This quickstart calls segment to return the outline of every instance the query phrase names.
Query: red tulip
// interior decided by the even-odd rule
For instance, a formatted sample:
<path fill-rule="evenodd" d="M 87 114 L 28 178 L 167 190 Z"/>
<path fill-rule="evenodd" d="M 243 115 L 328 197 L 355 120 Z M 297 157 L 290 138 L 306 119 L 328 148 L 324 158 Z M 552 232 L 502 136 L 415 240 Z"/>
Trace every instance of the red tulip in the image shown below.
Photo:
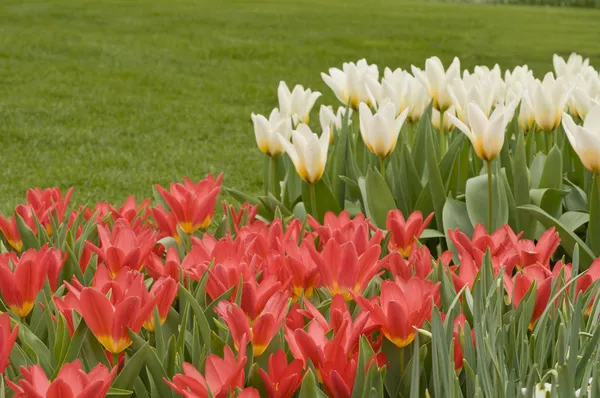
<path fill-rule="evenodd" d="M 219 302 L 214 311 L 224 320 L 231 332 L 236 347 L 240 347 L 240 342 L 247 340 L 252 341 L 254 356 L 259 356 L 266 350 L 270 342 L 280 328 L 283 324 L 285 318 L 289 295 L 287 292 L 275 292 L 268 300 L 260 312 L 248 312 L 239 307 L 235 304 L 224 300 Z"/>
<path fill-rule="evenodd" d="M 438 284 L 434 284 L 430 281 L 412 277 L 406 282 L 399 280 L 395 282 L 389 281 L 382 282 L 380 296 L 369 300 L 357 295 L 354 297 L 360 307 L 370 312 L 372 320 L 380 325 L 382 331 L 386 338 L 400 348 L 404 347 L 411 343 L 415 336 L 415 328 L 420 328 L 424 321 L 431 319 L 432 301 L 439 302 Z"/>
<path fill-rule="evenodd" d="M 427 246 L 421 246 L 423 247 L 413 249 L 406 260 L 399 252 L 395 251 L 392 252 L 384 258 L 385 268 L 389 270 L 394 278 L 399 278 L 405 280 L 405 281 L 414 276 L 424 279 L 433 271 L 433 259 Z M 449 264 L 452 254 L 450 251 L 446 251 L 442 255 L 439 260 L 445 265 Z"/>
<path fill-rule="evenodd" d="M 411 214 L 407 220 L 405 220 L 400 209 L 390 210 L 387 216 L 386 225 L 387 230 L 392 234 L 388 246 L 390 251 L 398 251 L 404 258 L 408 258 L 414 243 L 418 239 L 433 217 L 433 212 L 424 220 L 421 211 L 416 211 Z"/>
<path fill-rule="evenodd" d="M 52 284 L 56 285 L 56 280 L 58 276 L 58 271 L 63 263 L 57 264 L 55 256 L 59 249 L 49 249 L 45 246 L 38 251 L 34 249 L 30 249 L 24 252 L 19 260 L 15 253 L 0 254 L 0 288 L 4 301 L 13 312 L 21 317 L 27 316 L 33 307 L 37 296 L 44 284 L 48 276 L 52 279 Z"/>
<path fill-rule="evenodd" d="M 462 232 L 457 229 L 448 231 L 448 235 L 456 247 L 459 253 L 468 253 L 478 266 L 481 267 L 483 256 L 489 248 L 492 258 L 500 256 L 510 245 L 510 239 L 507 235 L 507 226 L 499 228 L 490 235 L 487 234 L 486 229 L 482 224 L 477 224 L 474 231 L 471 239 Z"/>
<path fill-rule="evenodd" d="M 168 315 L 169 311 L 178 292 L 178 285 L 177 281 L 169 277 L 164 277 L 156 281 L 155 281 L 150 290 L 149 294 L 157 299 L 156 301 L 156 305 L 158 312 L 161 326 L 165 321 Z M 155 323 L 153 314 L 151 314 L 149 318 L 145 321 L 143 325 L 145 329 L 151 332 L 155 331 Z"/>
<path fill-rule="evenodd" d="M 9 357 L 17 336 L 19 327 L 17 323 L 11 331 L 11 319 L 9 313 L 2 313 L 0 316 L 0 374 L 3 374 L 6 368 L 9 364 Z"/>
<path fill-rule="evenodd" d="M 527 266 L 535 264 L 540 264 L 550 269 L 550 258 L 557 248 L 560 242 L 560 238 L 554 227 L 544 232 L 536 244 L 532 240 L 521 239 L 520 241 L 510 227 L 506 226 L 506 230 L 511 244 L 511 249 L 504 257 L 503 262 L 512 268 L 516 267 L 518 271 Z"/>
<path fill-rule="evenodd" d="M 455 370 L 460 371 L 463 367 L 463 353 L 462 346 L 460 340 L 460 335 L 464 335 L 465 324 L 467 320 L 464 314 L 460 313 L 454 320 L 453 330 L 454 342 L 454 358 Z M 471 330 L 471 338 L 474 344 L 475 338 L 474 330 Z"/>
<path fill-rule="evenodd" d="M 287 253 L 274 254 L 265 258 L 266 270 L 270 275 L 276 275 L 280 281 L 290 281 L 286 286 L 292 293 L 293 300 L 296 301 L 302 296 L 309 298 L 312 296 L 314 288 L 319 279 L 318 269 L 310 254 L 307 244 L 312 245 L 312 241 L 299 247 L 294 244 L 287 244 L 285 248 Z"/>
<path fill-rule="evenodd" d="M 73 189 L 72 186 L 63 198 L 62 194 L 59 188 L 49 188 L 42 190 L 41 188 L 29 189 L 26 194 L 28 204 L 19 206 L 16 211 L 22 215 L 29 212 L 31 210 L 51 237 L 53 233 L 52 228 L 51 217 L 55 217 L 59 224 L 63 222 Z"/>
<path fill-rule="evenodd" d="M 191 234 L 200 228 L 205 229 L 210 225 L 214 212 L 215 203 L 220 190 L 223 175 L 221 174 L 215 182 L 213 175 L 209 175 L 203 180 L 198 183 L 194 183 L 186 177 L 183 184 L 178 184 L 172 183 L 169 191 L 158 185 L 155 186 L 158 191 L 166 203 L 170 208 L 170 212 L 174 215 L 176 222 L 184 233 Z M 159 225 L 165 221 L 169 217 L 164 217 L 165 209 L 161 207 L 158 213 L 164 213 L 156 220 Z M 156 211 L 154 211 L 155 217 L 156 219 Z M 172 229 L 171 225 L 168 229 Z"/>
<path fill-rule="evenodd" d="M 224 213 L 227 214 L 229 209 L 229 211 L 232 217 L 232 223 L 234 227 L 234 231 L 237 235 L 240 229 L 244 225 L 249 225 L 253 223 L 255 219 L 258 209 L 258 205 L 251 205 L 250 203 L 246 202 L 242 204 L 239 211 L 236 211 L 236 209 L 233 205 L 229 205 L 224 200 L 223 205 Z"/>
<path fill-rule="evenodd" d="M 79 312 L 79 301 L 72 292 L 67 292 L 67 294 L 61 298 L 54 296 L 53 297 L 54 302 L 59 312 L 64 318 L 67 324 L 69 331 L 71 337 L 75 331 L 72 312 L 75 310 Z"/>
<path fill-rule="evenodd" d="M 170 246 L 167 250 L 166 257 L 163 264 L 163 262 L 160 257 L 153 252 L 150 255 L 145 266 L 146 272 L 155 280 L 167 276 L 172 278 L 177 281 L 179 281 L 179 276 L 181 267 L 180 260 L 177 248 L 174 246 Z"/>
<path fill-rule="evenodd" d="M 23 377 L 17 384 L 7 379 L 6 382 L 15 393 L 15 398 L 38 398 L 42 397 L 55 398 L 61 397 L 80 398 L 102 398 L 106 396 L 118 367 L 114 367 L 110 372 L 104 365 L 100 364 L 96 366 L 87 374 L 83 371 L 80 361 L 77 360 L 71 363 L 64 364 L 55 379 L 50 382 L 43 370 L 39 365 L 35 365 L 28 368 L 20 367 L 20 370 Z"/>
<path fill-rule="evenodd" d="M 86 287 L 81 292 L 79 301 L 80 313 L 89 328 L 106 350 L 114 354 L 122 353 L 132 342 L 127 330 L 127 328 L 131 329 L 134 333 L 139 333 L 143 323 L 148 319 L 157 301 L 153 300 L 143 306 L 140 297 L 128 296 L 121 301 L 115 304 L 101 292 L 92 288 Z"/>
<path fill-rule="evenodd" d="M 383 231 L 373 226 L 368 219 L 365 219 L 364 215 L 360 214 L 351 219 L 347 210 L 343 210 L 337 217 L 332 211 L 325 214 L 323 226 L 309 214 L 308 219 L 308 223 L 317 233 L 319 237 L 319 244 L 321 249 L 330 239 L 336 240 L 341 245 L 347 242 L 352 242 L 354 245 L 358 254 L 361 255 L 372 246 L 380 244 L 384 237 Z M 370 237 L 371 230 L 376 232 Z"/>
<path fill-rule="evenodd" d="M 320 273 L 320 283 L 329 291 L 331 295 L 340 294 L 347 300 L 351 299 L 351 292 L 360 294 L 366 287 L 373 278 L 382 268 L 382 263 L 379 259 L 381 248 L 379 244 L 369 247 L 363 254 L 359 256 L 353 242 L 348 242 L 341 245 L 336 241 L 332 239 L 327 242 L 322 252 L 318 252 L 312 245 L 310 248 L 312 257 L 318 268 Z"/>
<path fill-rule="evenodd" d="M 183 374 L 178 374 L 174 376 L 172 382 L 165 379 L 165 382 L 176 392 L 182 396 L 188 398 L 209 398 L 208 388 L 214 398 L 226 398 L 233 391 L 237 388 L 242 388 L 244 381 L 244 366 L 247 360 L 245 353 L 245 343 L 238 352 L 238 356 L 237 361 L 228 345 L 224 347 L 224 358 L 221 358 L 214 354 L 209 355 L 206 360 L 204 377 L 192 364 L 185 362 L 183 365 Z M 248 397 L 253 397 L 253 395 L 245 395 Z M 251 394 L 250 390 L 245 394 Z"/>
<path fill-rule="evenodd" d="M 258 390 L 254 389 L 255 388 L 248 387 L 241 391 L 237 396 L 237 398 L 260 398 L 260 394 L 259 394 Z"/>
<path fill-rule="evenodd" d="M 148 258 L 157 241 L 157 237 L 155 231 L 147 230 L 137 234 L 125 219 L 120 219 L 115 222 L 112 232 L 102 225 L 98 225 L 98 232 L 100 240 L 100 247 L 95 246 L 92 242 L 86 242 L 86 247 L 96 253 L 101 261 L 107 265 L 112 277 L 115 277 L 118 272 L 123 268 L 127 268 L 135 270 L 141 270 Z"/>
<path fill-rule="evenodd" d="M 533 265 L 525 268 L 514 276 L 514 284 L 513 299 L 514 307 L 517 308 L 519 304 L 533 283 L 536 283 L 535 301 L 534 308 L 528 328 L 532 329 L 548 305 L 551 293 L 553 276 L 549 270 L 540 265 Z"/>
<path fill-rule="evenodd" d="M 284 351 L 280 349 L 269 357 L 268 364 L 268 373 L 261 369 L 259 371 L 262 380 L 266 389 L 268 398 L 292 398 L 294 394 L 299 388 L 304 376 L 302 360 L 298 359 L 294 359 L 289 365 Z"/>
<path fill-rule="evenodd" d="M 22 249 L 23 243 L 19 232 L 16 223 L 16 217 L 14 214 L 10 220 L 0 215 L 0 230 L 3 234 L 8 244 L 12 247 L 19 253 Z"/>
<path fill-rule="evenodd" d="M 577 281 L 577 292 L 583 292 L 587 291 L 596 280 L 600 278 L 600 258 L 597 258 L 583 274 Z M 589 304 L 585 311 L 585 315 L 589 315 L 591 312 L 595 300 L 596 299 L 591 299 Z M 594 298 L 595 298 L 596 294 L 594 292 Z"/>

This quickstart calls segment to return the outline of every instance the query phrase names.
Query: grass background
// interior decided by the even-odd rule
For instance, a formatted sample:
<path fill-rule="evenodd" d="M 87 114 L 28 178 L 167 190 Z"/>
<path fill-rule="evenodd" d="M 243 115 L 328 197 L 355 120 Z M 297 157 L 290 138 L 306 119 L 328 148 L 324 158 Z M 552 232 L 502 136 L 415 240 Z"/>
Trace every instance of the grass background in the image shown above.
<path fill-rule="evenodd" d="M 27 187 L 76 186 L 74 197 L 79 202 L 106 200 L 119 203 L 130 193 L 140 197 L 150 196 L 152 183 L 166 184 L 187 176 L 198 180 L 208 173 L 224 171 L 226 185 L 257 193 L 262 183 L 262 157 L 255 144 L 249 113 L 268 114 L 276 104 L 276 87 L 281 79 L 291 85 L 299 83 L 325 93 L 315 108 L 315 120 L 321 103 L 338 105 L 320 77 L 320 72 L 349 60 L 363 58 L 383 66 L 409 68 L 411 64 L 422 66 L 426 57 L 438 54 L 447 63 L 457 54 L 465 67 L 498 63 L 504 68 L 526 63 L 539 75 L 552 69 L 551 54 L 576 51 L 590 57 L 593 66 L 600 67 L 600 10 L 442 3 L 408 0 L 296 0 L 292 1 L 172 0 L 47 0 L 41 1 L 1 0 L 0 15 L 0 210 L 6 211 L 23 201 Z"/>

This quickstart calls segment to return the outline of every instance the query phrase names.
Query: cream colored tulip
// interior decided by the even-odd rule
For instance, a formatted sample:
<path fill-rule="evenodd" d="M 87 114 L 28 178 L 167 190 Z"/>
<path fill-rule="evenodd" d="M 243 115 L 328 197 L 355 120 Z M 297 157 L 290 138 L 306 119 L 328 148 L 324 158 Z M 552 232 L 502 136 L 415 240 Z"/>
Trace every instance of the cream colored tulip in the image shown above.
<path fill-rule="evenodd" d="M 489 119 L 485 115 L 485 114 L 478 104 L 472 103 L 467 104 L 467 118 L 469 122 L 468 126 L 457 118 L 452 115 L 447 115 L 451 122 L 469 138 L 477 155 L 482 159 L 486 161 L 490 161 L 497 157 L 501 150 L 504 143 L 504 139 L 506 128 L 514 114 L 516 103 L 511 103 L 506 106 L 499 104 L 494 110 Z"/>
<path fill-rule="evenodd" d="M 329 75 L 321 72 L 321 76 L 324 81 L 331 89 L 344 106 L 350 102 L 350 107 L 354 110 L 358 110 L 359 104 L 363 102 L 370 106 L 374 106 L 372 98 L 367 87 L 367 80 L 370 78 L 378 80 L 379 74 L 377 65 L 369 65 L 365 59 L 361 59 L 356 63 L 351 62 L 343 64 L 342 69 L 334 68 L 329 68 Z"/>
<path fill-rule="evenodd" d="M 330 132 L 330 144 L 333 144 L 335 135 L 334 131 L 338 132 L 341 130 L 344 117 L 346 112 L 346 108 L 342 106 L 339 107 L 336 114 L 333 111 L 333 107 L 329 106 L 321 105 L 319 115 L 321 128 L 323 132 L 328 128 Z M 352 115 L 352 109 L 349 109 L 348 120 L 348 125 L 352 125 L 352 120 L 350 119 Z"/>
<path fill-rule="evenodd" d="M 309 123 L 310 112 L 316 101 L 321 96 L 321 92 L 313 92 L 309 89 L 305 90 L 302 85 L 296 85 L 291 92 L 284 81 L 281 81 L 278 88 L 278 92 L 279 108 L 282 115 L 292 118 L 294 125 L 301 123 Z"/>
<path fill-rule="evenodd" d="M 592 172 L 597 174 L 600 173 L 600 104 L 591 108 L 584 121 L 582 126 L 577 126 L 570 115 L 563 113 L 562 118 L 562 124 L 571 145 L 585 167 Z"/>
<path fill-rule="evenodd" d="M 314 184 L 320 180 L 324 172 L 326 164 L 330 133 L 329 129 L 324 130 L 320 138 L 313 133 L 308 125 L 300 124 L 297 129 L 292 131 L 292 140 L 291 144 L 284 136 L 279 136 L 279 141 L 292 161 L 298 174 L 305 183 Z"/>
<path fill-rule="evenodd" d="M 552 73 L 548 73 L 540 83 L 539 79 L 534 85 L 532 92 L 532 102 L 535 115 L 536 127 L 545 132 L 551 132 L 555 130 L 560 123 L 562 114 L 567 104 L 572 89 L 567 86 L 567 82 L 562 78 L 555 79 Z"/>
<path fill-rule="evenodd" d="M 433 107 L 439 110 L 444 111 L 448 109 L 452 104 L 450 96 L 448 92 L 448 85 L 456 79 L 460 77 L 460 63 L 459 59 L 455 57 L 451 65 L 445 70 L 440 58 L 434 56 L 426 60 L 424 71 L 414 66 L 410 66 L 414 75 L 427 89 L 431 98 L 433 99 Z"/>
<path fill-rule="evenodd" d="M 292 129 L 291 120 L 289 117 L 282 116 L 277 108 L 272 110 L 272 111 L 268 119 L 261 115 L 252 114 L 251 117 L 253 122 L 256 141 L 259 148 L 262 152 L 270 156 L 277 156 L 283 154 L 285 151 L 280 142 L 279 135 L 283 136 L 286 140 L 290 139 Z"/>
<path fill-rule="evenodd" d="M 401 128 L 408 114 L 409 110 L 407 107 L 397 118 L 394 104 L 390 101 L 385 101 L 380 106 L 377 112 L 373 115 L 367 105 L 362 102 L 359 106 L 360 129 L 363 140 L 368 149 L 373 153 L 382 159 L 388 156 L 394 151 Z"/>
<path fill-rule="evenodd" d="M 530 92 L 526 91 L 522 94 L 521 99 L 518 120 L 519 127 L 526 133 L 531 130 L 535 121 L 535 114 L 533 110 L 533 104 L 529 93 Z"/>

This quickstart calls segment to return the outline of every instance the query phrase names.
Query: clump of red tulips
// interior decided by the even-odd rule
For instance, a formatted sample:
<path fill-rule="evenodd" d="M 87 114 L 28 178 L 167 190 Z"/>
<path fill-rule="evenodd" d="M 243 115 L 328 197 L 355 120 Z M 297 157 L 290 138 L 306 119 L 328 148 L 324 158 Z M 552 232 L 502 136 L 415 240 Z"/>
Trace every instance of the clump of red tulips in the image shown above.
<path fill-rule="evenodd" d="M 348 211 L 298 218 L 268 218 L 264 204 L 225 205 L 221 221 L 214 210 L 222 179 L 210 176 L 198 183 L 171 184 L 169 191 L 157 185 L 158 204 L 143 200 L 139 206 L 131 196 L 121 208 L 103 202 L 88 208 L 69 208 L 70 189 L 64 197 L 58 189 L 29 191 L 28 204 L 18 207 L 14 215 L 0 219 L 4 251 L 0 256 L 0 369 L 10 390 L 9 397 L 92 397 L 132 393 L 149 396 L 292 398 L 296 396 L 363 397 L 390 397 L 416 390 L 440 397 L 449 379 L 466 392 L 478 384 L 469 377 L 484 366 L 494 344 L 502 346 L 498 336 L 518 339 L 524 355 L 538 355 L 544 369 L 552 365 L 549 355 L 533 342 L 537 335 L 551 342 L 568 332 L 558 325 L 577 310 L 587 338 L 594 338 L 600 307 L 596 301 L 600 261 L 584 271 L 575 258 L 565 258 L 560 250 L 560 235 L 553 227 L 530 240 L 506 225 L 490 233 L 478 224 L 471 235 L 454 228 L 443 237 L 425 232 L 433 216 L 390 210 L 384 231 L 362 214 L 352 217 Z M 506 351 L 494 366 L 508 366 L 513 351 Z M 582 340 L 580 356 L 596 352 Z M 519 363 L 532 371 L 524 358 Z"/>

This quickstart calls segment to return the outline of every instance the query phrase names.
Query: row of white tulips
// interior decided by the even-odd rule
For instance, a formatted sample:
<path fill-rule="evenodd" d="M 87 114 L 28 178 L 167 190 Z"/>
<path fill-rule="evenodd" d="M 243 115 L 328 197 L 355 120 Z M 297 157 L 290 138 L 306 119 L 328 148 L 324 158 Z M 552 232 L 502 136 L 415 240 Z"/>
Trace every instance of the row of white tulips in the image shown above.
<path fill-rule="evenodd" d="M 505 71 L 503 79 L 500 67 L 476 66 L 472 72 L 464 70 L 461 77 L 460 61 L 456 57 L 446 70 L 438 56 L 426 60 L 424 69 L 412 66 L 412 74 L 406 70 L 385 68 L 381 80 L 377 65 L 369 65 L 366 60 L 344 63 L 342 69 L 330 68 L 329 74 L 321 73 L 322 77 L 341 103 L 359 112 L 360 132 L 366 147 L 383 160 L 392 153 L 402 126 L 406 120 L 414 124 L 419 120 L 427 106 L 433 101 L 432 125 L 443 133 L 456 127 L 469 138 L 477 155 L 484 160 L 490 161 L 496 157 L 502 148 L 506 127 L 519 106 L 519 126 L 526 132 L 532 131 L 551 132 L 558 128 L 562 120 L 568 139 L 586 167 L 594 173 L 600 173 L 600 74 L 581 55 L 571 54 L 566 60 L 555 54 L 553 58 L 554 73 L 549 72 L 540 81 L 526 65 Z M 268 119 L 261 115 L 252 114 L 256 140 L 261 151 L 273 158 L 287 152 L 302 179 L 311 185 L 322 177 L 327 159 L 328 146 L 333 142 L 335 131 L 340 129 L 346 110 L 344 106 L 338 108 L 336 113 L 331 106 L 321 105 L 319 116 L 322 132 L 320 139 L 308 126 L 311 110 L 321 94 L 297 84 L 291 91 L 283 80 L 278 87 L 279 107 L 273 110 Z M 578 126 L 573 119 L 585 120 L 583 126 Z"/>

